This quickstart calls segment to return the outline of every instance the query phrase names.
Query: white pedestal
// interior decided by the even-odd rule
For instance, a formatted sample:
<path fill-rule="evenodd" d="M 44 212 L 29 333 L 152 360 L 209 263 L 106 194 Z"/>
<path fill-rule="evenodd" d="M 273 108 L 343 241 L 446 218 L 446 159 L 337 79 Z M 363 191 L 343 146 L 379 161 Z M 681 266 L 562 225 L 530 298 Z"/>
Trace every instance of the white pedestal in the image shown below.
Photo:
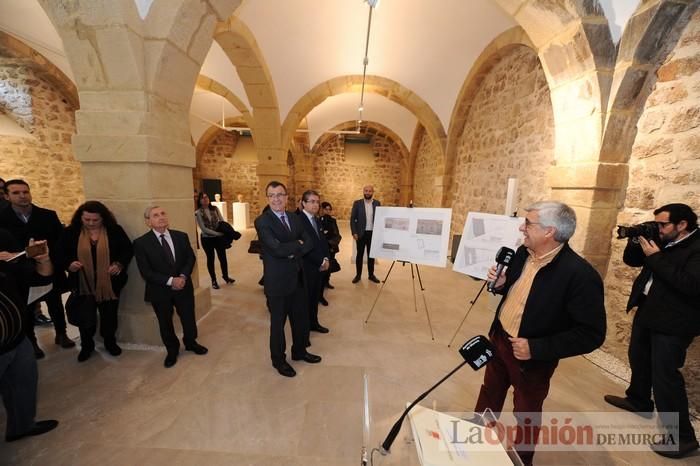
<path fill-rule="evenodd" d="M 217 202 L 213 201 L 215 202 L 211 202 L 211 204 L 218 208 L 221 213 L 223 217 L 224 221 L 228 222 L 227 203 L 225 202 Z"/>
<path fill-rule="evenodd" d="M 250 224 L 250 207 L 249 203 L 245 202 L 234 202 L 232 206 L 233 222 L 233 228 L 240 231 L 248 228 Z"/>

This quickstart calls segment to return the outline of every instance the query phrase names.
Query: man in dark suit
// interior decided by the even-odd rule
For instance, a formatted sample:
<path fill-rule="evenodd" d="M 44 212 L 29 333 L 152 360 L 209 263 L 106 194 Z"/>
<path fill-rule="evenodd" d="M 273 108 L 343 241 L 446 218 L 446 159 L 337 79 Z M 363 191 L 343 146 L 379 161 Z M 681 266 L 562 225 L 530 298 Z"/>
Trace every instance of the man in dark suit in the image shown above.
<path fill-rule="evenodd" d="M 145 223 L 152 229 L 134 241 L 134 254 L 140 272 L 146 283 L 145 292 L 145 301 L 150 302 L 157 316 L 161 337 L 167 350 L 167 355 L 163 363 L 166 368 L 172 367 L 177 361 L 180 345 L 173 326 L 173 313 L 175 308 L 180 319 L 183 330 L 183 342 L 186 350 L 202 356 L 208 352 L 207 348 L 197 343 L 197 328 L 194 311 L 194 290 L 191 276 L 195 263 L 196 257 L 186 233 L 169 229 L 169 222 L 167 214 L 164 209 L 158 206 L 150 206 L 144 213 Z"/>
<path fill-rule="evenodd" d="M 320 196 L 316 191 L 308 190 L 302 194 L 302 211 L 298 214 L 311 239 L 313 246 L 310 252 L 303 256 L 303 268 L 307 283 L 308 311 L 310 330 L 321 333 L 328 333 L 329 329 L 319 324 L 318 313 L 318 306 L 322 288 L 323 278 L 323 273 L 328 270 L 330 262 L 330 254 L 327 240 L 320 227 L 320 222 L 317 216 L 320 206 Z"/>
<path fill-rule="evenodd" d="M 313 242 L 308 231 L 304 228 L 300 218 L 295 214 L 286 210 L 287 192 L 283 183 L 272 181 L 266 186 L 266 194 L 270 208 L 255 220 L 255 227 L 262 245 L 262 251 L 264 275 L 264 289 L 270 313 L 270 349 L 272 364 L 282 376 L 294 377 L 297 373 L 286 360 L 286 345 L 284 333 L 285 322 L 289 316 L 292 332 L 293 342 L 291 350 L 293 360 L 301 360 L 311 363 L 319 363 L 322 357 L 306 352 L 309 328 L 305 279 L 303 270 L 302 257 L 313 249 Z"/>
<path fill-rule="evenodd" d="M 374 274 L 374 259 L 369 257 L 371 245 L 374 216 L 376 209 L 381 203 L 373 199 L 374 189 L 372 185 L 368 185 L 363 188 L 363 199 L 354 201 L 351 212 L 350 223 L 351 232 L 357 244 L 356 267 L 356 275 L 351 282 L 356 283 L 360 281 L 361 277 L 364 250 L 366 247 L 368 260 L 367 266 L 368 270 L 369 280 L 379 284 L 379 280 Z"/>
<path fill-rule="evenodd" d="M 496 280 L 495 266 L 489 270 L 488 279 L 495 282 L 495 291 L 504 296 L 499 304 L 489 335 L 495 349 L 493 359 L 486 367 L 484 379 L 474 411 L 481 414 L 488 408 L 495 413 L 500 413 L 510 386 L 514 389 L 514 414 L 518 423 L 518 429 L 513 443 L 524 464 L 531 465 L 540 430 L 542 406 L 550 388 L 550 381 L 560 359 L 590 352 L 601 345 L 605 339 L 606 325 L 602 279 L 593 267 L 569 247 L 568 241 L 576 229 L 576 214 L 570 207 L 560 202 L 538 202 L 527 208 L 526 218 L 520 229 L 523 235 L 523 246 L 518 248 L 505 273 Z"/>
<path fill-rule="evenodd" d="M 33 204 L 30 188 L 26 181 L 19 179 L 15 179 L 6 181 L 5 187 L 11 205 L 0 212 L 0 226 L 9 230 L 21 248 L 27 247 L 30 239 L 47 241 L 52 260 L 55 264 L 56 245 L 63 231 L 63 227 L 55 211 L 39 207 Z M 61 271 L 54 269 L 53 280 L 53 288 L 42 300 L 46 302 L 55 330 L 55 344 L 59 345 L 64 348 L 71 348 L 76 345 L 66 334 L 66 326 L 65 313 L 60 294 L 67 289 L 67 280 L 65 274 Z M 35 351 L 35 356 L 39 359 L 44 357 L 44 353 L 37 343 L 33 325 L 28 325 L 26 331 Z"/>
<path fill-rule="evenodd" d="M 655 405 L 663 425 L 674 425 L 674 419 L 666 416 L 678 416 L 678 442 L 650 446 L 659 455 L 674 458 L 683 458 L 698 449 L 698 442 L 690 420 L 685 381 L 680 371 L 685 362 L 687 350 L 700 331 L 700 236 L 697 225 L 697 216 L 687 204 L 674 203 L 663 206 L 654 211 L 654 221 L 659 233 L 656 239 L 637 236 L 629 238 L 622 258 L 626 265 L 643 268 L 633 284 L 626 311 L 637 308 L 632 325 L 628 355 L 631 369 L 631 379 L 625 397 L 605 395 L 605 401 L 617 407 L 650 417 Z"/>

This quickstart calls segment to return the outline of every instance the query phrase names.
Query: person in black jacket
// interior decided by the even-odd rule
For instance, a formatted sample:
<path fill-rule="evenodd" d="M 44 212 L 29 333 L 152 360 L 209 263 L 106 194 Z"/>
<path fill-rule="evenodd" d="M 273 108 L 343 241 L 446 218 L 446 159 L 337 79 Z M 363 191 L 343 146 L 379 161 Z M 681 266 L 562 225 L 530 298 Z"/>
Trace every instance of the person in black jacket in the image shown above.
<path fill-rule="evenodd" d="M 273 367 L 284 377 L 294 377 L 296 372 L 286 359 L 286 345 L 284 329 L 287 318 L 289 317 L 293 340 L 291 351 L 293 360 L 302 360 L 309 363 L 320 363 L 321 357 L 306 351 L 309 330 L 308 313 L 306 305 L 306 285 L 302 262 L 302 257 L 313 249 L 313 242 L 297 215 L 286 210 L 287 192 L 285 185 L 273 180 L 265 187 L 270 209 L 256 218 L 254 224 L 262 245 L 264 289 L 270 314 L 270 354 Z"/>
<path fill-rule="evenodd" d="M 0 228 L 0 391 L 7 416 L 5 440 L 11 442 L 29 436 L 41 435 L 57 427 L 59 421 L 53 420 L 35 421 L 38 378 L 37 364 L 31 345 L 23 328 L 27 321 L 27 291 L 31 285 L 51 285 L 52 266 L 47 249 L 30 259 L 25 256 L 17 257 L 14 246 L 14 239 L 8 231 Z M 35 243 L 31 240 L 30 244 L 45 244 L 45 241 Z"/>
<path fill-rule="evenodd" d="M 499 305 L 489 333 L 490 339 L 495 348 L 495 356 L 487 366 L 475 410 L 478 414 L 489 408 L 495 413 L 501 412 L 509 387 L 514 386 L 514 412 L 520 428 L 514 445 L 524 464 L 531 464 L 540 428 L 542 405 L 549 391 L 550 381 L 560 359 L 590 352 L 599 347 L 605 339 L 606 325 L 602 279 L 593 267 L 569 247 L 568 241 L 576 229 L 576 214 L 568 205 L 558 202 L 537 202 L 528 208 L 525 221 L 520 228 L 524 238 L 505 273 L 496 279 L 495 266 L 489 270 L 488 278 L 495 281 L 496 292 L 504 296 Z M 530 417 L 520 413 L 536 413 Z"/>
<path fill-rule="evenodd" d="M 118 323 L 119 294 L 127 281 L 127 268 L 133 256 L 133 249 L 130 240 L 109 209 L 99 201 L 87 201 L 76 210 L 58 245 L 57 261 L 62 270 L 68 271 L 72 289 L 83 295 L 94 295 L 96 308 L 91 310 L 93 315 L 82 317 L 79 327 L 81 339 L 81 350 L 78 356 L 79 363 L 85 361 L 91 356 L 95 346 L 93 338 L 96 331 L 96 313 L 99 309 L 100 321 L 100 334 L 103 339 L 105 348 L 112 356 L 119 356 L 122 351 L 115 340 Z"/>
<path fill-rule="evenodd" d="M 46 240 L 52 255 L 56 253 L 56 244 L 62 233 L 63 227 L 55 211 L 39 207 L 33 204 L 30 188 L 26 181 L 19 179 L 7 180 L 5 185 L 11 205 L 0 212 L 0 227 L 8 229 L 22 249 L 27 246 L 30 239 L 39 240 Z M 53 289 L 42 299 L 46 302 L 55 330 L 55 344 L 59 345 L 64 348 L 71 348 L 76 345 L 66 334 L 66 320 L 61 295 L 67 288 L 65 273 L 61 270 L 54 269 L 53 282 Z M 27 327 L 28 336 L 34 348 L 37 359 L 44 357 L 44 353 L 38 345 L 33 325 Z M 50 258 L 55 262 L 55 256 Z"/>
<path fill-rule="evenodd" d="M 374 191 L 373 186 L 368 185 L 363 188 L 363 198 L 353 202 L 350 219 L 350 226 L 352 235 L 356 242 L 357 249 L 356 256 L 356 276 L 353 278 L 352 283 L 358 283 L 361 279 L 362 267 L 365 248 L 367 252 L 367 259 L 368 279 L 375 283 L 380 283 L 379 279 L 374 274 L 374 258 L 370 258 L 371 243 L 372 239 L 374 215 L 378 206 L 380 206 L 380 201 L 373 199 Z"/>
<path fill-rule="evenodd" d="M 321 202 L 321 216 L 320 218 L 322 230 L 328 242 L 331 263 L 333 263 L 335 256 L 339 251 L 339 244 L 342 239 L 339 230 L 336 219 L 332 216 L 333 212 L 332 205 L 328 202 Z M 331 269 L 330 269 L 323 273 L 323 284 L 320 297 L 319 302 L 325 306 L 329 305 L 327 301 L 323 296 L 325 288 L 334 289 L 334 286 L 330 282 Z"/>
<path fill-rule="evenodd" d="M 328 270 L 330 262 L 330 254 L 327 241 L 320 225 L 320 221 L 317 216 L 320 206 L 320 196 L 316 191 L 308 190 L 302 194 L 302 211 L 298 214 L 311 239 L 313 246 L 310 252 L 303 256 L 303 268 L 307 286 L 309 328 L 311 332 L 328 333 L 329 329 L 320 324 L 318 316 L 318 310 L 323 282 L 323 274 Z"/>
<path fill-rule="evenodd" d="M 698 449 L 698 442 L 689 418 L 688 402 L 684 379 L 679 369 L 683 367 L 688 347 L 700 332 L 700 234 L 697 227 L 697 216 L 688 205 L 677 203 L 662 206 L 654 211 L 655 221 L 659 231 L 660 244 L 643 236 L 629 238 L 623 257 L 624 264 L 643 268 L 633 284 L 626 311 L 637 308 L 633 321 L 628 354 L 632 375 L 625 397 L 606 395 L 603 399 L 615 406 L 650 418 L 654 403 L 663 423 L 672 423 L 668 413 L 678 416 L 678 442 L 674 445 L 651 445 L 652 449 L 660 455 L 673 458 L 681 458 Z M 653 390 L 654 402 L 650 399 Z"/>
<path fill-rule="evenodd" d="M 152 305 L 158 321 L 161 337 L 167 351 L 167 355 L 164 361 L 164 367 L 169 368 L 176 364 L 179 352 L 180 345 L 173 326 L 173 312 L 177 310 L 183 329 L 183 341 L 186 351 L 191 351 L 198 355 L 205 355 L 209 350 L 195 341 L 198 333 L 195 315 L 194 287 L 191 276 L 195 265 L 196 257 L 189 241 L 189 237 L 185 232 L 169 229 L 169 219 L 164 209 L 159 206 L 149 206 L 144 213 L 145 223 L 152 229 L 134 241 L 134 253 L 140 273 L 146 283 L 144 299 Z"/>

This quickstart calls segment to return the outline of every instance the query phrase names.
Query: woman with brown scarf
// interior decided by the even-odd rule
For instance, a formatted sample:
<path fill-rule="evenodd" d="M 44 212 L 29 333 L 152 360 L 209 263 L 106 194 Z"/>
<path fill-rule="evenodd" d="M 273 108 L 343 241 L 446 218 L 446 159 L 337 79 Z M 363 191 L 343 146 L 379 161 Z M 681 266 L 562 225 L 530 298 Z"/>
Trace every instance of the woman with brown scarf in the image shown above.
<path fill-rule="evenodd" d="M 128 280 L 126 270 L 133 255 L 132 244 L 125 232 L 117 223 L 114 216 L 105 205 L 98 201 L 87 201 L 77 209 L 59 244 L 59 265 L 69 272 L 71 282 L 74 290 L 78 290 L 81 295 L 90 294 L 94 296 L 96 305 L 91 318 L 83 319 L 85 323 L 80 325 L 81 348 L 77 361 L 82 362 L 90 358 L 95 346 L 93 338 L 96 331 L 96 311 L 100 316 L 100 332 L 107 350 L 112 356 L 118 356 L 122 351 L 115 340 L 118 320 L 119 293 Z"/>

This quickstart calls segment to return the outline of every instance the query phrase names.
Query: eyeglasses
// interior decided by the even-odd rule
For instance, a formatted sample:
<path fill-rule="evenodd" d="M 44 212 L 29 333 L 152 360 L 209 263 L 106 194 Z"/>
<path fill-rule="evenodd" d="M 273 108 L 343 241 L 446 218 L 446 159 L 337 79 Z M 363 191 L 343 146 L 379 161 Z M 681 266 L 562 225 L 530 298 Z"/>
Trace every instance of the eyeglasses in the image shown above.
<path fill-rule="evenodd" d="M 539 222 L 534 222 L 528 221 L 530 220 L 526 218 L 525 221 L 525 227 L 528 228 L 529 228 L 534 225 L 541 225 L 541 223 Z"/>
<path fill-rule="evenodd" d="M 278 199 L 282 198 L 287 197 L 287 193 L 270 193 L 272 194 L 267 194 L 267 197 L 271 199 Z"/>
<path fill-rule="evenodd" d="M 667 222 L 655 222 L 658 228 L 663 228 L 670 224 L 673 224 L 673 222 L 669 222 L 671 221 Z"/>

